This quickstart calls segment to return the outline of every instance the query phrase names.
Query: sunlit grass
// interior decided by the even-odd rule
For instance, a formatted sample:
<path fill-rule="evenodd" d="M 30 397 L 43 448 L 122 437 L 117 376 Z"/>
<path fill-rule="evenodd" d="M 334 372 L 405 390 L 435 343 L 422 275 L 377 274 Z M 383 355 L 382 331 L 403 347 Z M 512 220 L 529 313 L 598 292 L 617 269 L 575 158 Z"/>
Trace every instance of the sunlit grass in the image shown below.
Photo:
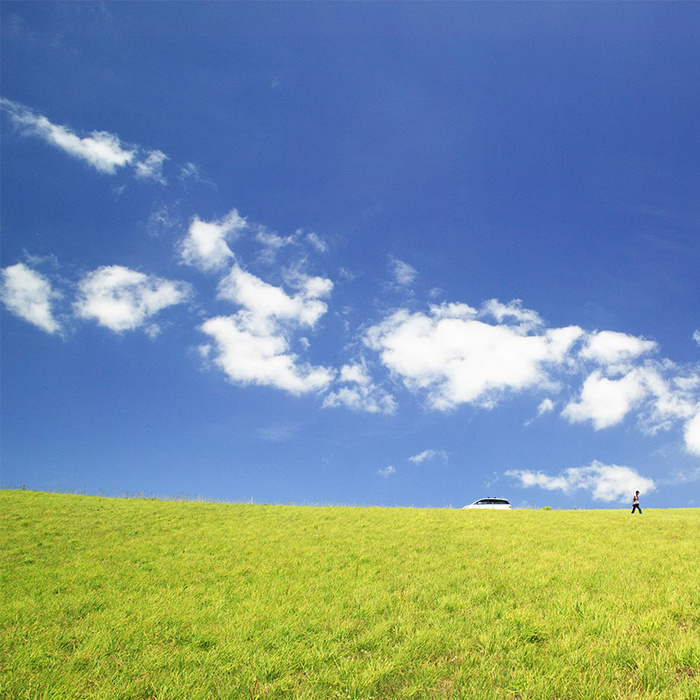
<path fill-rule="evenodd" d="M 700 510 L 646 510 L 641 518 L 624 511 L 479 511 L 242 505 L 105 498 L 7 491 L 0 492 L 2 567 L 0 585 L 0 698 L 185 698 L 587 698 L 700 698 Z"/>

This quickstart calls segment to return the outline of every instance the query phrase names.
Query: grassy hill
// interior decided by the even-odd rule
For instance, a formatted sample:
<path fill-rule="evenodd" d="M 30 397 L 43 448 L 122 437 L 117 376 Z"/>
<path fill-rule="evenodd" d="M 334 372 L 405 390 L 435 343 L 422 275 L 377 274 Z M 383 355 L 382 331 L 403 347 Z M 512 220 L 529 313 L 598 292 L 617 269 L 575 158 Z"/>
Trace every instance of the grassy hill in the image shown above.
<path fill-rule="evenodd" d="M 103 498 L 15 491 L 0 491 L 0 698 L 204 699 L 217 698 L 464 698 L 513 699 L 700 698 L 700 509 L 644 511 L 643 517 L 625 511 L 479 511 L 243 505 Z"/>

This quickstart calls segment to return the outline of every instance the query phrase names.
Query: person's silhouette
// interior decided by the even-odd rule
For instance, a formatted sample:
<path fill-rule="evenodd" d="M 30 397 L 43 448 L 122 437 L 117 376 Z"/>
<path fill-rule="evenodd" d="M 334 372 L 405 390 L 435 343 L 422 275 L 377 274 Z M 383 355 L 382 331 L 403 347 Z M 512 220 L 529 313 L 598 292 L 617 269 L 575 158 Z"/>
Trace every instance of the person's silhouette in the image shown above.
<path fill-rule="evenodd" d="M 642 511 L 640 506 L 639 495 L 640 492 L 637 490 L 634 495 L 633 498 L 632 505 L 633 503 L 632 514 L 634 514 L 635 510 L 638 510 L 641 515 Z"/>

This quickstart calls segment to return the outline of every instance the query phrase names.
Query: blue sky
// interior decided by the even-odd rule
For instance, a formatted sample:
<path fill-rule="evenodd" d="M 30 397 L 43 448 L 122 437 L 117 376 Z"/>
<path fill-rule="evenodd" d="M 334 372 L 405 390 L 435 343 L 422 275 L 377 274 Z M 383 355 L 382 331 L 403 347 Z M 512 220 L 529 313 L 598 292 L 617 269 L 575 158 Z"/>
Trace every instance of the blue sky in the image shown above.
<path fill-rule="evenodd" d="M 2 3 L 2 366 L 2 486 L 113 495 L 132 494 L 275 503 L 458 507 L 486 495 L 506 496 L 516 507 L 625 508 L 638 488 L 645 507 L 700 506 L 700 142 L 700 6 L 692 3 L 34 3 Z"/>

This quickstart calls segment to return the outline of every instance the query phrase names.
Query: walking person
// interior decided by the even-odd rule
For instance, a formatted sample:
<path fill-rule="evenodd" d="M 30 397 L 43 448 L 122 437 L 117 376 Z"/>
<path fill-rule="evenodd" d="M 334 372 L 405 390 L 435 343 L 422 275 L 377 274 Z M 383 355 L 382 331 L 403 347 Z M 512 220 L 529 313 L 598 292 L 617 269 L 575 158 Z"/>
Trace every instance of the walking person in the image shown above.
<path fill-rule="evenodd" d="M 634 495 L 633 498 L 632 505 L 633 503 L 632 514 L 634 514 L 635 510 L 638 510 L 641 515 L 642 511 L 640 507 L 639 493 L 641 493 L 637 490 Z"/>

